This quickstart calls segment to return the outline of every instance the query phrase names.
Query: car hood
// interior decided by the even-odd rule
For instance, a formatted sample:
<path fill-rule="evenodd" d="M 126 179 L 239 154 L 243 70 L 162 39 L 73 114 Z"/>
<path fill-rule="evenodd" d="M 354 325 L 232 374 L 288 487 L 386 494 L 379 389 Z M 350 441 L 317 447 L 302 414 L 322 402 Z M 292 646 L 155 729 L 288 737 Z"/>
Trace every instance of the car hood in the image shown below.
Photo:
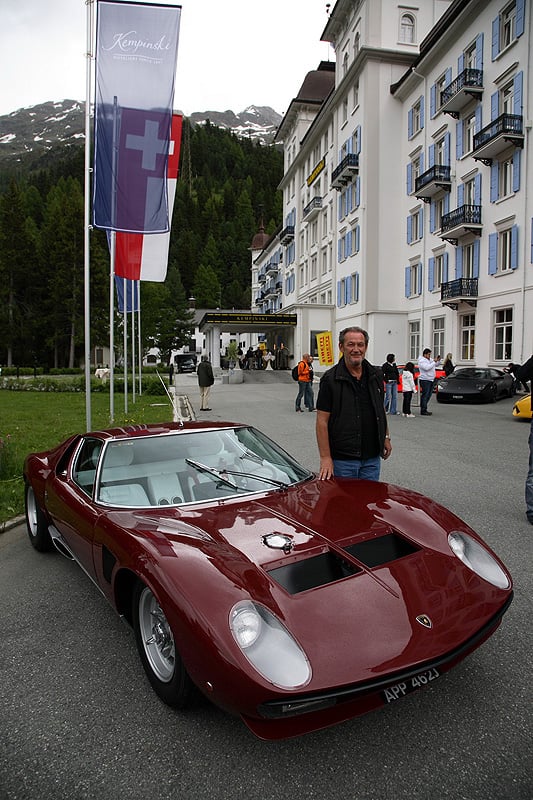
<path fill-rule="evenodd" d="M 439 386 L 444 390 L 455 393 L 476 392 L 480 391 L 480 387 L 484 387 L 490 384 L 491 380 L 487 378 L 454 378 L 450 377 L 443 380 L 443 383 Z"/>
<path fill-rule="evenodd" d="M 366 481 L 312 481 L 286 491 L 270 493 L 254 500 L 223 502 L 215 508 L 185 511 L 180 519 L 207 533 L 209 557 L 221 573 L 228 575 L 241 594 L 265 605 L 279 617 L 303 647 L 313 667 L 312 689 L 325 685 L 339 685 L 372 678 L 434 659 L 466 643 L 505 603 L 511 591 L 500 590 L 471 572 L 451 553 L 446 536 L 450 530 L 465 530 L 475 536 L 464 523 L 433 501 L 399 487 Z"/>

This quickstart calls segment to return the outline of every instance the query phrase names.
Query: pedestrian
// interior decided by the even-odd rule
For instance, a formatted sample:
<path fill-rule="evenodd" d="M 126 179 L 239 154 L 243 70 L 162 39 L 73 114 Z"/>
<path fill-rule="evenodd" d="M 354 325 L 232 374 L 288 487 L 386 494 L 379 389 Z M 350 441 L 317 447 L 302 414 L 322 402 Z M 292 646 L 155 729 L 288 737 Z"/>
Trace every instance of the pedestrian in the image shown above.
<path fill-rule="evenodd" d="M 302 360 L 298 364 L 298 394 L 295 403 L 295 411 L 304 413 L 301 407 L 302 398 L 308 411 L 314 411 L 314 397 L 312 387 L 313 374 L 312 365 L 313 359 L 307 352 L 302 356 Z"/>
<path fill-rule="evenodd" d="M 281 342 L 279 348 L 276 353 L 276 368 L 280 370 L 284 370 L 288 369 L 288 365 L 289 355 L 288 351 L 285 347 L 283 342 Z"/>
<path fill-rule="evenodd" d="M 533 525 L 533 417 L 532 417 L 528 442 L 529 446 L 529 466 L 525 484 L 526 515 L 529 522 Z M 520 381 L 523 385 L 527 385 L 527 381 L 533 381 L 533 354 L 526 363 L 519 368 L 517 376 Z M 530 397 L 532 404 L 532 412 L 533 410 L 533 401 Z"/>
<path fill-rule="evenodd" d="M 529 392 L 529 388 L 528 386 L 527 379 L 520 380 L 518 376 L 521 369 L 521 365 L 510 362 L 508 367 L 503 370 L 513 376 L 514 380 L 514 392 L 518 392 L 523 388 L 525 392 Z"/>
<path fill-rule="evenodd" d="M 452 359 L 452 354 L 448 353 L 445 357 L 443 361 L 442 367 L 445 373 L 446 377 L 450 375 L 454 370 L 454 365 Z"/>
<path fill-rule="evenodd" d="M 397 415 L 397 401 L 398 385 L 400 378 L 399 371 L 395 361 L 395 354 L 388 354 L 386 362 L 382 365 L 382 369 L 385 383 L 385 411 L 392 415 Z"/>
<path fill-rule="evenodd" d="M 432 395 L 435 381 L 435 373 L 436 367 L 441 365 L 441 358 L 439 354 L 436 360 L 431 359 L 431 348 L 424 348 L 422 356 L 418 358 L 419 376 L 420 400 L 420 415 L 432 416 L 432 412 L 428 411 L 428 405 Z"/>
<path fill-rule="evenodd" d="M 252 346 L 250 345 L 247 350 L 245 356 L 245 365 L 246 363 L 245 369 L 250 370 L 253 368 L 254 356 L 254 352 Z"/>
<path fill-rule="evenodd" d="M 209 402 L 210 388 L 214 383 L 214 376 L 212 366 L 207 355 L 203 355 L 197 368 L 198 384 L 200 389 L 201 411 L 212 411 L 208 404 Z"/>
<path fill-rule="evenodd" d="M 258 345 L 254 353 L 255 363 L 255 370 L 262 370 L 264 366 L 263 359 L 263 350 L 259 344 Z"/>
<path fill-rule="evenodd" d="M 169 366 L 169 386 L 170 388 L 173 384 L 174 374 L 174 365 L 172 361 Z"/>
<path fill-rule="evenodd" d="M 323 374 L 320 381 L 316 407 L 317 411 L 316 433 L 320 459 L 319 479 L 324 480 L 335 476 L 379 480 L 381 464 L 380 459 L 386 459 L 391 455 L 392 449 L 384 405 L 384 388 L 382 370 L 369 363 L 365 357 L 369 340 L 368 333 L 360 327 L 348 327 L 339 333 L 339 346 L 341 357 L 338 363 Z"/>
<path fill-rule="evenodd" d="M 403 398 L 402 403 L 402 416 L 405 417 L 414 418 L 415 415 L 411 413 L 411 403 L 413 394 L 417 392 L 417 388 L 414 379 L 414 366 L 413 362 L 407 362 L 402 373 L 402 394 Z"/>

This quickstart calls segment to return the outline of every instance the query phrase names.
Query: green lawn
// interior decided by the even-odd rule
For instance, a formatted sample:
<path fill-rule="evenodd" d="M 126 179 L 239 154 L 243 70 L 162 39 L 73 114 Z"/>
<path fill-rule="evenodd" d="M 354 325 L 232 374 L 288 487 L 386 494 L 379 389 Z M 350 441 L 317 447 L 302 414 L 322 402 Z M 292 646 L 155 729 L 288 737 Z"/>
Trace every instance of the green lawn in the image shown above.
<path fill-rule="evenodd" d="M 74 433 L 84 432 L 86 428 L 85 394 L 81 392 L 32 392 L 0 390 L 0 524 L 14 517 L 24 513 L 24 490 L 22 476 L 22 467 L 25 456 L 30 452 L 49 449 Z M 145 395 L 137 396 L 135 404 L 128 397 L 128 413 L 124 415 L 124 394 L 114 394 L 114 425 L 168 421 L 173 418 L 170 403 L 166 409 L 160 405 L 166 398 Z M 109 394 L 91 393 L 91 428 L 95 430 L 110 427 L 109 416 Z"/>

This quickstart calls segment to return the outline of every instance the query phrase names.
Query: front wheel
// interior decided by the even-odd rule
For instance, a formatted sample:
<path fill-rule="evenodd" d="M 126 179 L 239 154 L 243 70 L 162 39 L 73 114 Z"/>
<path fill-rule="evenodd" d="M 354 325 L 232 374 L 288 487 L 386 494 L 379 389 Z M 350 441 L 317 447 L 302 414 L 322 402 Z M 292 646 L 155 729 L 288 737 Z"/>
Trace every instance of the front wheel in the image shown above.
<path fill-rule="evenodd" d="M 33 547 L 40 552 L 46 552 L 53 549 L 53 543 L 48 528 L 48 524 L 45 516 L 37 502 L 34 491 L 31 485 L 27 484 L 25 488 L 25 513 L 27 530 L 30 541 Z"/>
<path fill-rule="evenodd" d="M 150 682 L 157 695 L 168 705 L 177 708 L 185 708 L 189 703 L 195 689 L 176 649 L 173 633 L 163 610 L 151 590 L 139 581 L 136 586 L 133 596 L 132 618 L 137 647 L 143 667 Z"/>

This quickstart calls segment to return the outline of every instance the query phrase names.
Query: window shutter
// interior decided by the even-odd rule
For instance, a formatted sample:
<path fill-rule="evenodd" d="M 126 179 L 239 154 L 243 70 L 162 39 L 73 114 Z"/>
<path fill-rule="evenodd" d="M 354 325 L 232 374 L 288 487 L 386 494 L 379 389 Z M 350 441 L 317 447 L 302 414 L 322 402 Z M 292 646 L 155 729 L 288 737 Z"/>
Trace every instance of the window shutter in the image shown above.
<path fill-rule="evenodd" d="M 481 193 L 482 175 L 477 173 L 474 180 L 474 203 L 477 207 L 481 205 Z"/>
<path fill-rule="evenodd" d="M 423 283 L 423 274 L 422 263 L 418 263 L 418 285 L 417 290 L 419 295 L 423 294 L 422 293 Z"/>
<path fill-rule="evenodd" d="M 360 250 L 360 227 L 358 224 L 355 229 L 355 251 L 357 254 Z"/>
<path fill-rule="evenodd" d="M 428 289 L 430 292 L 434 290 L 434 265 L 435 261 L 434 257 L 430 257 L 428 261 Z"/>
<path fill-rule="evenodd" d="M 500 22 L 499 15 L 492 22 L 492 43 L 491 48 L 492 60 L 494 61 L 497 57 L 499 53 L 499 42 Z"/>
<path fill-rule="evenodd" d="M 450 166 L 451 133 L 447 132 L 444 139 L 444 160 L 446 166 Z"/>
<path fill-rule="evenodd" d="M 425 98 L 422 94 L 419 101 L 420 105 L 420 128 L 424 128 L 425 121 L 424 123 L 425 115 Z"/>
<path fill-rule="evenodd" d="M 476 67 L 479 71 L 483 69 L 483 54 L 484 38 L 484 34 L 480 33 L 476 39 Z"/>
<path fill-rule="evenodd" d="M 490 201 L 493 203 L 497 201 L 498 197 L 499 173 L 499 162 L 493 159 L 490 169 Z"/>
<path fill-rule="evenodd" d="M 356 154 L 360 154 L 361 150 L 361 127 L 359 124 L 356 128 L 356 143 L 355 152 Z"/>
<path fill-rule="evenodd" d="M 516 270 L 518 267 L 518 226 L 514 225 L 511 230 L 511 269 Z"/>
<path fill-rule="evenodd" d="M 491 97 L 491 121 L 494 121 L 499 115 L 499 96 L 497 91 Z"/>
<path fill-rule="evenodd" d="M 516 13 L 515 28 L 517 37 L 521 36 L 524 32 L 525 10 L 525 0 L 516 0 Z"/>
<path fill-rule="evenodd" d="M 521 71 L 515 76 L 514 83 L 514 114 L 518 115 L 522 115 L 523 110 L 522 105 L 523 81 L 523 72 Z"/>
<path fill-rule="evenodd" d="M 359 302 L 359 273 L 357 272 L 356 271 L 355 276 L 355 277 L 354 299 L 356 303 Z"/>
<path fill-rule="evenodd" d="M 341 281 L 338 281 L 337 284 L 337 306 L 340 307 L 341 307 L 342 303 L 341 302 Z"/>
<path fill-rule="evenodd" d="M 463 246 L 457 248 L 456 253 L 456 279 L 462 278 L 463 268 Z"/>
<path fill-rule="evenodd" d="M 409 140 L 412 137 L 413 133 L 413 111 L 411 108 L 408 112 L 408 136 Z"/>
<path fill-rule="evenodd" d="M 520 177 L 521 155 L 521 149 L 515 149 L 513 156 L 513 192 L 517 193 L 520 189 Z"/>
<path fill-rule="evenodd" d="M 464 204 L 464 184 L 461 183 L 457 188 L 458 206 L 459 207 L 463 206 Z"/>
<path fill-rule="evenodd" d="M 420 208 L 418 213 L 419 221 L 419 238 L 421 239 L 423 238 L 424 228 L 424 219 L 423 208 Z"/>
<path fill-rule="evenodd" d="M 448 252 L 444 252 L 443 265 L 443 274 L 442 279 L 444 283 L 448 283 L 448 272 L 449 256 Z"/>
<path fill-rule="evenodd" d="M 494 233 L 489 234 L 489 247 L 488 270 L 488 274 L 492 275 L 496 274 L 497 270 L 497 255 L 498 239 L 498 235 L 495 231 Z"/>
<path fill-rule="evenodd" d="M 432 144 L 429 146 L 428 159 L 428 169 L 432 168 L 435 164 L 435 146 L 436 145 Z"/>
<path fill-rule="evenodd" d="M 431 200 L 430 209 L 430 233 L 433 233 L 435 230 L 435 221 L 436 211 L 435 202 Z"/>
<path fill-rule="evenodd" d="M 430 89 L 430 117 L 432 118 L 436 116 L 437 99 L 436 95 L 437 89 L 437 85 L 433 84 Z"/>
<path fill-rule="evenodd" d="M 459 75 L 463 72 L 464 68 L 464 53 L 461 53 L 458 58 L 457 65 L 457 74 Z"/>
<path fill-rule="evenodd" d="M 345 285 L 345 305 L 349 304 L 351 302 L 352 282 L 352 277 L 351 275 L 346 278 Z"/>
<path fill-rule="evenodd" d="M 407 220 L 407 244 L 411 244 L 412 240 L 412 217 L 408 215 Z"/>
<path fill-rule="evenodd" d="M 356 177 L 355 186 L 355 208 L 358 208 L 360 205 L 360 177 L 358 176 Z"/>
<path fill-rule="evenodd" d="M 457 159 L 462 158 L 463 152 L 463 124 L 462 120 L 459 120 L 456 125 L 456 155 Z"/>
<path fill-rule="evenodd" d="M 409 266 L 405 268 L 405 297 L 408 298 L 411 296 L 411 271 Z"/>
<path fill-rule="evenodd" d="M 407 193 L 409 196 L 412 192 L 412 184 L 413 182 L 412 177 L 413 171 L 413 167 L 412 163 L 408 163 L 407 166 L 407 178 L 406 183 L 407 189 Z"/>
<path fill-rule="evenodd" d="M 480 250 L 480 240 L 478 239 L 474 242 L 473 265 L 473 278 L 479 278 L 479 272 Z"/>

